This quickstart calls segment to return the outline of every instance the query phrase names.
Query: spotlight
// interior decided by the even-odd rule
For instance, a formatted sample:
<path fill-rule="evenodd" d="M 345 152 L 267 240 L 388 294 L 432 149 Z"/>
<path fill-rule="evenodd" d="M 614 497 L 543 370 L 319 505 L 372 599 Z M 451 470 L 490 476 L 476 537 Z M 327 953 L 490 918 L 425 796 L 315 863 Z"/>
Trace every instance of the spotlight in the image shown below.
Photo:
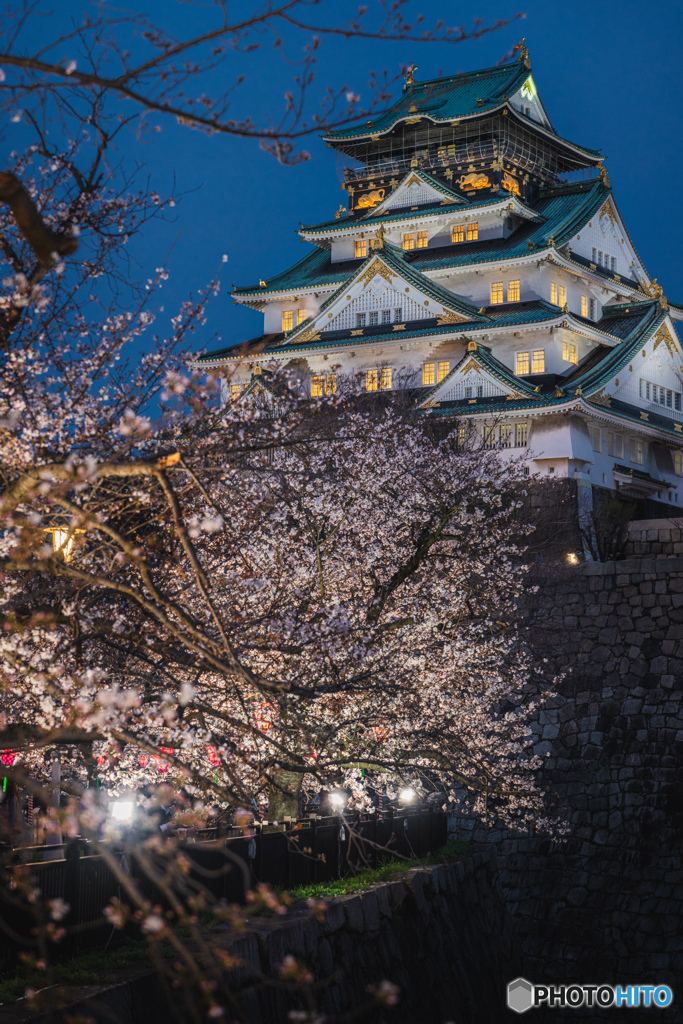
<path fill-rule="evenodd" d="M 410 787 L 406 787 L 401 790 L 399 794 L 400 802 L 405 805 L 408 804 L 413 803 L 417 795 L 414 789 Z"/>
<path fill-rule="evenodd" d="M 132 800 L 116 800 L 111 807 L 111 816 L 121 822 L 129 822 L 132 818 L 134 805 Z"/>
<path fill-rule="evenodd" d="M 337 810 L 341 810 L 346 803 L 346 796 L 341 792 L 335 791 L 337 792 L 332 792 L 329 796 L 329 802 L 332 807 Z"/>

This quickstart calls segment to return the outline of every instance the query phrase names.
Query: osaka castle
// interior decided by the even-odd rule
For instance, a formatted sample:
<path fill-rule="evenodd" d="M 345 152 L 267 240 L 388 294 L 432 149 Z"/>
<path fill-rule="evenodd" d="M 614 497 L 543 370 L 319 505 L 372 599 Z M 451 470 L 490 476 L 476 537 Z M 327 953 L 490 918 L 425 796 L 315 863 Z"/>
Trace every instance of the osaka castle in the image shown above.
<path fill-rule="evenodd" d="M 620 214 L 600 152 L 562 137 L 551 122 L 538 91 L 525 46 L 516 62 L 429 81 L 416 81 L 414 65 L 395 104 L 374 118 L 328 134 L 324 140 L 342 156 L 345 202 L 330 220 L 301 226 L 299 233 L 308 250 L 299 262 L 266 280 L 233 289 L 233 298 L 264 316 L 258 336 L 197 358 L 192 365 L 221 379 L 224 402 L 267 394 L 274 368 L 294 370 L 304 395 L 318 397 L 347 390 L 402 392 L 404 406 L 452 421 L 454 429 L 476 431 L 486 447 L 501 447 L 525 458 L 530 475 L 575 478 L 584 488 L 603 488 L 632 499 L 647 499 L 648 511 L 668 515 L 683 502 L 683 349 L 674 323 L 683 319 L 683 305 L 669 301 L 644 266 Z"/>

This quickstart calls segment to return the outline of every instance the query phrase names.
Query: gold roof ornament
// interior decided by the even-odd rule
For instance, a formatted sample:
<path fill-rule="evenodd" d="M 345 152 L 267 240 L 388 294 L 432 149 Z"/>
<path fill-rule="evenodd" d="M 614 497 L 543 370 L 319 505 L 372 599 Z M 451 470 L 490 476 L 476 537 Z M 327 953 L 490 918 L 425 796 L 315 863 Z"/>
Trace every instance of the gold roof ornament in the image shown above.
<path fill-rule="evenodd" d="M 340 204 L 340 205 L 338 209 L 335 213 L 335 218 L 338 219 L 345 215 L 346 211 L 344 206 Z"/>
<path fill-rule="evenodd" d="M 406 91 L 409 86 L 413 85 L 415 81 L 414 76 L 414 72 L 420 68 L 412 62 L 405 70 L 405 81 L 403 91 Z"/>
<path fill-rule="evenodd" d="M 471 339 L 468 343 L 467 348 L 468 352 L 478 351 L 477 350 L 477 342 Z"/>
<path fill-rule="evenodd" d="M 522 37 L 519 43 L 515 45 L 514 50 L 517 50 L 518 54 L 518 60 L 524 63 L 525 67 L 530 70 L 531 67 L 528 54 L 528 49 L 525 45 L 525 37 Z"/>
<path fill-rule="evenodd" d="M 384 248 L 385 232 L 384 225 L 381 223 L 371 244 L 374 250 L 380 250 Z"/>
<path fill-rule="evenodd" d="M 263 288 L 267 287 L 267 284 L 265 280 L 261 279 L 259 281 L 259 285 L 262 289 Z"/>
<path fill-rule="evenodd" d="M 598 167 L 599 165 L 599 174 L 601 179 L 603 183 L 606 187 L 611 187 L 609 177 L 606 168 L 602 165 L 602 161 L 600 161 Z"/>

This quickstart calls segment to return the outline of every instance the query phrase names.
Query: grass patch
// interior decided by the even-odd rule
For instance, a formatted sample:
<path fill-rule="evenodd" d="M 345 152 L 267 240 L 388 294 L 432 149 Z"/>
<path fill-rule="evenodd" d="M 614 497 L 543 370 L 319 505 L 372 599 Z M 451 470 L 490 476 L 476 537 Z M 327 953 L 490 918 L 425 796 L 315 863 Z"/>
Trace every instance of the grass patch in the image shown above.
<path fill-rule="evenodd" d="M 27 987 L 38 990 L 54 984 L 71 985 L 84 985 L 105 984 L 111 980 L 110 973 L 123 967 L 149 960 L 149 947 L 146 940 L 127 939 L 122 945 L 106 953 L 102 950 L 95 950 L 80 955 L 62 963 L 52 963 L 48 971 L 29 970 L 20 963 L 15 969 L 0 980 L 0 1005 L 22 998 Z"/>
<path fill-rule="evenodd" d="M 468 844 L 461 840 L 451 840 L 446 845 L 425 858 L 413 861 L 390 859 L 374 869 L 364 869 L 356 875 L 314 884 L 313 883 L 292 888 L 289 893 L 296 902 L 311 898 L 322 899 L 332 899 L 341 895 L 365 890 L 375 884 L 383 882 L 396 874 L 403 873 L 415 867 L 432 865 L 448 861 L 461 854 L 466 853 L 469 848 Z"/>

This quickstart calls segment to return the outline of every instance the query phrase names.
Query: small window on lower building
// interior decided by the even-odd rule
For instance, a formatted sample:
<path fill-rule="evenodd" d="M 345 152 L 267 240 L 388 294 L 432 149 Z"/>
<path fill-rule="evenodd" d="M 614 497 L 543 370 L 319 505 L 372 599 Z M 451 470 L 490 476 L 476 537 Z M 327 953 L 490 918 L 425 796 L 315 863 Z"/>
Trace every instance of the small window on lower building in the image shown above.
<path fill-rule="evenodd" d="M 597 318 L 597 300 L 594 298 L 590 298 L 589 303 L 590 315 L 590 319 L 596 322 Z"/>
<path fill-rule="evenodd" d="M 408 233 L 403 235 L 402 244 L 402 248 L 405 250 L 411 250 L 415 248 L 415 238 L 414 233 Z"/>
<path fill-rule="evenodd" d="M 368 253 L 368 244 L 367 240 L 355 240 L 355 258 L 366 258 Z"/>
<path fill-rule="evenodd" d="M 578 362 L 576 345 L 571 343 L 563 342 L 563 360 L 575 364 Z"/>
<path fill-rule="evenodd" d="M 623 439 L 622 435 L 616 434 L 614 432 L 608 431 L 607 439 L 608 447 L 608 456 L 619 459 L 623 458 Z"/>
<path fill-rule="evenodd" d="M 452 227 L 451 238 L 452 243 L 459 243 L 464 241 L 465 237 L 465 229 L 464 225 L 457 225 Z"/>
<path fill-rule="evenodd" d="M 435 363 L 430 363 L 428 364 L 423 364 L 422 375 L 422 385 L 433 385 L 435 382 Z"/>
<path fill-rule="evenodd" d="M 463 446 L 465 442 L 466 435 L 466 431 L 464 427 L 459 427 L 457 433 L 457 441 L 459 446 Z"/>
<path fill-rule="evenodd" d="M 366 371 L 366 391 L 369 392 L 378 390 L 378 369 L 371 369 Z"/>
<path fill-rule="evenodd" d="M 314 376 L 311 381 L 311 397 L 322 397 L 324 392 L 324 379 L 322 375 L 318 376 Z"/>
<path fill-rule="evenodd" d="M 593 450 L 598 453 L 600 453 L 602 449 L 602 432 L 600 427 L 591 427 L 589 430 Z"/>
<path fill-rule="evenodd" d="M 441 382 L 448 374 L 449 372 L 450 365 L 449 361 L 439 361 L 437 365 L 437 383 Z"/>
<path fill-rule="evenodd" d="M 297 326 L 303 322 L 307 318 L 308 314 L 307 309 L 297 309 Z"/>
<path fill-rule="evenodd" d="M 241 384 L 230 384 L 230 394 L 231 400 L 235 400 L 240 396 L 242 389 Z"/>
<path fill-rule="evenodd" d="M 390 390 L 392 387 L 392 367 L 383 367 L 380 371 L 380 390 Z"/>
<path fill-rule="evenodd" d="M 483 437 L 484 437 L 484 447 L 488 449 L 495 447 L 495 426 L 491 425 L 492 426 L 485 425 Z"/>
<path fill-rule="evenodd" d="M 282 311 L 282 315 L 281 328 L 283 332 L 286 332 L 292 330 L 294 323 L 294 310 L 288 310 L 286 311 Z"/>
<path fill-rule="evenodd" d="M 366 326 L 367 317 L 367 313 L 356 313 L 356 328 L 361 328 Z"/>
<path fill-rule="evenodd" d="M 512 427 L 510 424 L 502 424 L 499 429 L 499 443 L 502 448 L 507 448 L 511 447 Z"/>
<path fill-rule="evenodd" d="M 509 282 L 508 287 L 507 302 L 520 302 L 520 280 L 514 280 Z"/>
<path fill-rule="evenodd" d="M 368 325 L 373 326 L 377 325 L 379 321 L 379 311 L 371 311 L 368 316 Z"/>
<path fill-rule="evenodd" d="M 674 451 L 673 453 L 674 471 L 677 476 L 683 477 L 683 452 L 679 451 Z"/>
<path fill-rule="evenodd" d="M 398 323 L 402 322 L 402 308 L 398 307 L 394 309 L 394 323 Z"/>
<path fill-rule="evenodd" d="M 336 374 L 328 374 L 325 378 L 325 394 L 336 394 Z"/>
<path fill-rule="evenodd" d="M 561 285 L 559 287 L 558 304 L 563 308 L 566 304 L 567 299 L 566 292 L 566 287 Z"/>
<path fill-rule="evenodd" d="M 469 241 L 474 240 L 478 240 L 478 222 L 474 222 L 467 225 L 466 232 L 466 239 Z"/>
<path fill-rule="evenodd" d="M 499 304 L 503 303 L 503 282 L 496 282 L 491 284 L 490 301 L 491 304 Z"/>
<path fill-rule="evenodd" d="M 545 373 L 545 354 L 544 350 L 535 350 L 532 354 L 531 373 Z"/>
<path fill-rule="evenodd" d="M 529 374 L 529 368 L 530 364 L 529 359 L 529 352 L 517 352 L 515 356 L 515 375 L 525 375 Z"/>
<path fill-rule="evenodd" d="M 588 319 L 588 300 L 587 296 L 583 295 L 581 297 L 581 316 Z"/>
<path fill-rule="evenodd" d="M 381 319 L 382 324 L 387 324 L 391 323 L 391 310 L 387 308 L 386 310 L 382 310 Z"/>
<path fill-rule="evenodd" d="M 630 446 L 630 461 L 637 465 L 644 465 L 644 442 L 635 439 L 631 439 Z"/>
<path fill-rule="evenodd" d="M 528 427 L 528 423 L 519 423 L 515 425 L 515 447 L 527 447 Z"/>
<path fill-rule="evenodd" d="M 556 282 L 552 281 L 550 288 L 550 300 L 551 304 L 557 305 L 557 286 Z"/>
<path fill-rule="evenodd" d="M 417 234 L 417 248 L 424 248 L 428 247 L 428 231 L 419 231 Z"/>
<path fill-rule="evenodd" d="M 616 272 L 617 266 L 617 260 L 614 256 L 610 258 L 611 262 L 611 270 L 613 273 Z"/>

